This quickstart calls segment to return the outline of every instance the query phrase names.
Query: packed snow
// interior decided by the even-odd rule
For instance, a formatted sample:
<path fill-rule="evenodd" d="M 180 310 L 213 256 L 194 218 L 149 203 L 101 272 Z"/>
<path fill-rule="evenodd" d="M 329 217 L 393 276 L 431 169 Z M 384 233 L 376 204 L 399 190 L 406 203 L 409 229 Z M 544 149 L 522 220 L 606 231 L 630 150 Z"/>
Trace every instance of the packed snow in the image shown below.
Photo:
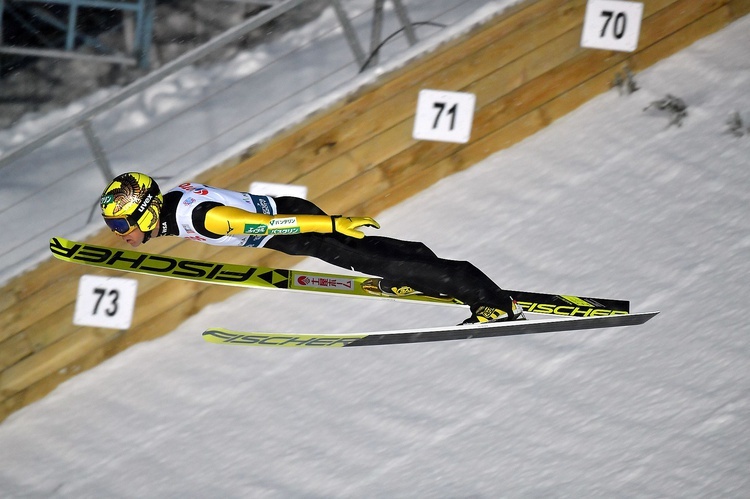
<path fill-rule="evenodd" d="M 749 344 L 745 313 L 750 272 L 750 130 L 730 134 L 726 121 L 733 112 L 750 121 L 750 16 L 637 75 L 640 90 L 627 97 L 611 90 L 519 144 L 441 182 L 378 216 L 382 234 L 423 241 L 444 257 L 471 260 L 504 287 L 629 299 L 635 311 L 662 310 L 655 319 L 639 327 L 399 346 L 311 350 L 218 346 L 204 343 L 199 334 L 210 325 L 248 330 L 339 333 L 454 324 L 467 314 L 456 308 L 249 290 L 201 311 L 164 337 L 138 345 L 61 385 L 44 399 L 13 414 L 0 425 L 0 490 L 8 497 L 747 497 L 750 491 Z M 668 126 L 670 115 L 646 106 L 670 94 L 685 100 L 689 111 L 681 126 Z M 333 269 L 319 262 L 305 261 L 307 269 Z"/>

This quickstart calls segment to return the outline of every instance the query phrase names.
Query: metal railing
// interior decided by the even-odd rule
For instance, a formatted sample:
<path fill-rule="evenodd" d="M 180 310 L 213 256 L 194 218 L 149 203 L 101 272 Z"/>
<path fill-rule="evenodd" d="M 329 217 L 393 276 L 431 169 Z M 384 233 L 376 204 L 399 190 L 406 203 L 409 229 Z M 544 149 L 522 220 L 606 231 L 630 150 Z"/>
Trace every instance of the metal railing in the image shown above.
<path fill-rule="evenodd" d="M 105 100 L 63 121 L 37 137 L 14 149 L 0 158 L 0 169 L 66 133 L 78 128 L 82 130 L 97 165 L 106 179 L 111 179 L 113 175 L 104 149 L 98 139 L 92 125 L 92 119 L 171 75 L 236 40 L 305 2 L 307 0 L 282 0 L 278 2 L 266 2 L 270 7 L 235 27 L 230 29 L 201 46 L 188 52 L 141 78 Z M 380 42 L 380 36 L 384 4 L 386 0 L 375 0 L 370 55 L 365 54 L 350 20 L 339 0 L 329 0 L 343 29 L 347 41 L 361 70 L 365 70 L 375 58 Z M 401 0 L 391 0 L 410 46 L 416 44 L 417 38 L 404 6 Z"/>
<path fill-rule="evenodd" d="M 209 54 L 287 12 L 306 0 L 287 0 L 277 4 L 216 37 L 205 44 L 177 58 L 134 82 L 104 101 L 89 108 L 63 121 L 44 133 L 29 141 L 0 158 L 0 169 L 21 157 L 35 150 L 56 138 L 74 129 L 82 127 L 99 166 L 106 178 L 113 178 L 106 160 L 102 163 L 103 151 L 90 123 L 93 118 L 111 109 L 127 99 L 180 70 L 198 61 Z"/>

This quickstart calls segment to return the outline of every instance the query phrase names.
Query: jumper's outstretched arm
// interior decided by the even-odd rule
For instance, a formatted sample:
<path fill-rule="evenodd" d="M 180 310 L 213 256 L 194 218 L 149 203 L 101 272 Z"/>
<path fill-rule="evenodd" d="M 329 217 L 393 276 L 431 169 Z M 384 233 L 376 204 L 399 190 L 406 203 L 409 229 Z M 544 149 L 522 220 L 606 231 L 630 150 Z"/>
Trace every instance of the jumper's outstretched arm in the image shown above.
<path fill-rule="evenodd" d="M 284 235 L 313 232 L 324 233 L 339 233 L 359 239 L 366 235 L 358 229 L 362 227 L 369 227 L 380 228 L 379 224 L 373 219 L 369 217 L 351 217 L 320 215 L 270 215 L 248 212 L 239 208 L 224 206 L 220 206 L 209 209 L 206 215 L 205 226 L 211 233 L 227 235 L 241 235 L 245 234 L 260 235 Z"/>

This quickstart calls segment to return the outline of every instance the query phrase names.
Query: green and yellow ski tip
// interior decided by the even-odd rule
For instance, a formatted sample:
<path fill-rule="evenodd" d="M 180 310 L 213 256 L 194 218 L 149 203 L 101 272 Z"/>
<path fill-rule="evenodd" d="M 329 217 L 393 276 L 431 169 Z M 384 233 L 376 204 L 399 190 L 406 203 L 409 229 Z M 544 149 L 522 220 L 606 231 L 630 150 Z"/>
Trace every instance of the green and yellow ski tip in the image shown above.
<path fill-rule="evenodd" d="M 362 334 L 342 336 L 277 333 L 243 333 L 221 328 L 212 328 L 203 332 L 202 336 L 204 340 L 211 343 L 240 345 L 286 347 L 326 347 L 331 348 L 344 347 L 369 335 Z"/>

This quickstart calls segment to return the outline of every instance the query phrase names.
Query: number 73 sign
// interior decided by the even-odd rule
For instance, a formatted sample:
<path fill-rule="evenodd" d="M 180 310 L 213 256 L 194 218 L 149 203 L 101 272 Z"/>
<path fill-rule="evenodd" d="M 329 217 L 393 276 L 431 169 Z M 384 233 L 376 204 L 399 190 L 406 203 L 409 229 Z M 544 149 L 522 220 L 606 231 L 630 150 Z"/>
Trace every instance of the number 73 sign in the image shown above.
<path fill-rule="evenodd" d="M 73 323 L 77 325 L 119 329 L 128 329 L 131 324 L 136 297 L 137 281 L 133 279 L 100 276 L 96 275 L 85 275 L 80 278 Z"/>

